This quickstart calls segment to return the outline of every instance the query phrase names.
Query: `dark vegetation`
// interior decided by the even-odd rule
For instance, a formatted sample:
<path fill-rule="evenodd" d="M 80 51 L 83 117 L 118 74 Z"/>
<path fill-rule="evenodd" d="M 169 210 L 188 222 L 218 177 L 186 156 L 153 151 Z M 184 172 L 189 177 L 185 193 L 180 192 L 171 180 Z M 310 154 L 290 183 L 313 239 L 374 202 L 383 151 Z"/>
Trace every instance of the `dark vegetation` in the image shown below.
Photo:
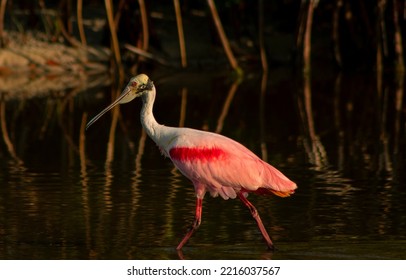
<path fill-rule="evenodd" d="M 29 31 L 36 31 L 45 33 L 50 43 L 63 40 L 67 44 L 79 47 L 102 44 L 111 49 L 114 64 L 120 68 L 123 63 L 133 69 L 146 60 L 182 68 L 194 66 L 196 60 L 209 59 L 217 60 L 221 49 L 221 57 L 228 60 L 229 66 L 239 72 L 247 66 L 261 66 L 265 70 L 283 63 L 290 63 L 309 72 L 312 60 L 342 70 L 360 70 L 374 69 L 379 71 L 388 69 L 404 73 L 404 48 L 406 9 L 404 0 L 388 0 L 354 1 L 346 0 L 324 1 L 311 0 L 257 1 L 238 0 L 216 1 L 211 0 L 185 1 L 130 1 L 126 0 L 114 1 L 110 0 L 102 1 L 63 0 L 57 1 L 28 1 L 2 0 L 0 16 L 0 41 L 2 48 L 7 47 L 9 39 L 6 31 L 16 31 L 22 34 Z M 216 49 L 217 56 L 213 55 L 212 49 Z"/>

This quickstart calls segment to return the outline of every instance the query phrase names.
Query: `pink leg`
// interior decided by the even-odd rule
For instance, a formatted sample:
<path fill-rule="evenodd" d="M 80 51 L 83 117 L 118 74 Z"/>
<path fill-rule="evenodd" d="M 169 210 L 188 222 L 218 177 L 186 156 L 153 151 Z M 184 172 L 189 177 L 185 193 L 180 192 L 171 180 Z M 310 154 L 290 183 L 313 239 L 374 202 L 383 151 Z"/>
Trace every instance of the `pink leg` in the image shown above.
<path fill-rule="evenodd" d="M 179 244 L 176 249 L 179 250 L 183 249 L 182 248 L 192 235 L 198 228 L 199 227 L 201 222 L 202 208 L 202 200 L 201 198 L 197 198 L 196 201 L 196 210 L 194 224 L 193 222 L 192 226 L 186 234 L 182 240 Z"/>
<path fill-rule="evenodd" d="M 238 197 L 249 209 L 253 217 L 256 221 L 259 228 L 266 242 L 268 247 L 270 250 L 274 250 L 275 248 L 272 241 L 267 232 L 262 222 L 257 210 L 254 206 L 254 205 L 250 203 L 247 199 L 242 193 L 237 193 Z"/>

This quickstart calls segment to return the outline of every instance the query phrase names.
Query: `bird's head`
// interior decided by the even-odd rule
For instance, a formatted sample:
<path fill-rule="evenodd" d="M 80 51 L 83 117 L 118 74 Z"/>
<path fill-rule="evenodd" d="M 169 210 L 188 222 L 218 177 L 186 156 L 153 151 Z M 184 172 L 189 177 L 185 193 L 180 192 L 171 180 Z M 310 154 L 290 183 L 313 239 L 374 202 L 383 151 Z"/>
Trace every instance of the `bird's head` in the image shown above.
<path fill-rule="evenodd" d="M 86 130 L 103 115 L 115 106 L 119 104 L 127 103 L 131 101 L 135 98 L 143 95 L 150 91 L 154 88 L 154 85 L 147 75 L 143 74 L 139 74 L 131 79 L 123 91 L 117 99 L 111 104 L 90 120 L 86 126 Z"/>
<path fill-rule="evenodd" d="M 147 75 L 143 74 L 139 74 L 131 79 L 122 93 L 117 99 L 118 100 L 114 101 L 120 104 L 126 103 L 131 101 L 135 98 L 141 96 L 152 89 L 154 85 Z"/>

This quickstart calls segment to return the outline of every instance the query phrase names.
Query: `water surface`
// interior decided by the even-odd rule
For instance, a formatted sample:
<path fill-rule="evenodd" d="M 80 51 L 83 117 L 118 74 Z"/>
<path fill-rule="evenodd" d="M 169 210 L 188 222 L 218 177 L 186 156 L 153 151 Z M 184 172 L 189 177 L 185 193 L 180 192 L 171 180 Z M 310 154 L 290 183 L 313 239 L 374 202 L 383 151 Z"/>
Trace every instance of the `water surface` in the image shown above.
<path fill-rule="evenodd" d="M 248 75 L 239 83 L 226 76 L 200 73 L 170 75 L 161 73 L 151 74 L 158 91 L 154 112 L 158 122 L 173 126 L 185 126 L 219 132 L 242 143 L 290 177 L 299 187 L 295 195 L 285 198 L 249 195 L 250 199 L 257 208 L 267 229 L 278 248 L 277 252 L 269 252 L 248 210 L 237 200 L 226 201 L 206 196 L 203 206 L 203 218 L 201 226 L 185 247 L 182 256 L 177 255 L 175 248 L 193 221 L 195 202 L 192 184 L 175 169 L 169 159 L 165 159 L 151 140 L 143 132 L 139 121 L 140 99 L 122 106 L 111 114 L 107 114 L 84 133 L 84 124 L 110 102 L 124 86 L 115 85 L 73 94 L 69 91 L 40 97 L 1 99 L 2 139 L 0 143 L 0 259 L 175 259 L 182 257 L 189 259 L 405 259 L 406 254 L 405 126 L 404 83 L 392 78 L 378 82 L 376 75 L 343 75 L 313 72 L 313 77 L 299 77 L 284 69 L 273 70 L 264 80 L 260 75 Z"/>

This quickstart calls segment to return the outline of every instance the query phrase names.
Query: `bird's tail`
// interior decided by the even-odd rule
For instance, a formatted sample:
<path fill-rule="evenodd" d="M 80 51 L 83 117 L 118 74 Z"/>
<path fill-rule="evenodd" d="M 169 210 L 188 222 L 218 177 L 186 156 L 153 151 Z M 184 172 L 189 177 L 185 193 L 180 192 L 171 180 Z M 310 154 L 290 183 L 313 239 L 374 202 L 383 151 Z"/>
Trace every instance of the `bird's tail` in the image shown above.
<path fill-rule="evenodd" d="M 294 189 L 289 191 L 277 191 L 272 189 L 266 188 L 258 188 L 255 192 L 256 194 L 263 195 L 269 195 L 273 194 L 278 196 L 281 197 L 287 197 L 295 193 Z"/>
<path fill-rule="evenodd" d="M 283 197 L 287 197 L 294 193 L 297 185 L 289 179 L 281 172 L 269 164 L 265 163 L 264 182 L 264 188 L 260 188 L 256 191 L 262 190 L 264 192 L 272 193 L 278 196 Z"/>
<path fill-rule="evenodd" d="M 294 194 L 294 190 L 286 192 L 285 192 L 270 190 L 272 193 L 280 197 L 287 197 L 291 195 L 292 194 Z"/>

